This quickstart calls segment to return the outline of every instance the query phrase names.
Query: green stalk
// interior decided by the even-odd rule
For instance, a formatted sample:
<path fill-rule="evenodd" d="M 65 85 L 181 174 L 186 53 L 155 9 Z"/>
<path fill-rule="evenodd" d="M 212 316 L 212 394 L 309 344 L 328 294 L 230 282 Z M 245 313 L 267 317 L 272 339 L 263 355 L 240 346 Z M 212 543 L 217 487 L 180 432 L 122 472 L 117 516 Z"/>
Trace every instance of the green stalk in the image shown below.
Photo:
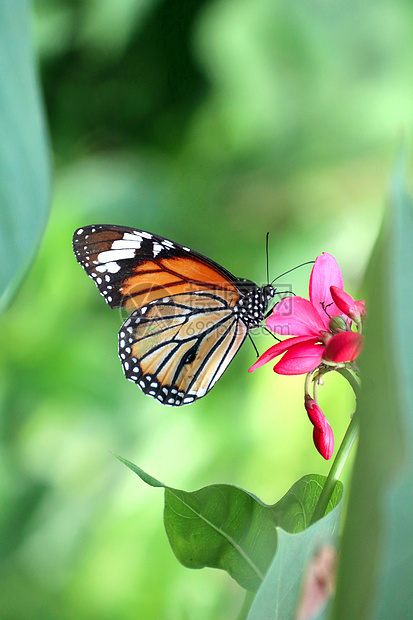
<path fill-rule="evenodd" d="M 360 392 L 360 385 L 359 383 L 352 373 L 348 369 L 344 368 L 337 368 L 336 371 L 340 374 L 348 381 L 351 386 L 356 397 L 356 398 L 359 396 Z"/>
<path fill-rule="evenodd" d="M 338 480 L 358 433 L 359 425 L 357 412 L 355 412 L 351 420 L 347 430 L 330 470 L 321 493 L 310 522 L 310 525 L 314 523 L 325 515 L 326 510 L 337 481 Z"/>
<path fill-rule="evenodd" d="M 310 526 L 325 515 L 326 509 L 335 487 L 336 482 L 339 478 L 358 433 L 359 427 L 357 410 L 353 415 L 342 442 L 331 467 L 313 514 L 310 522 Z M 353 374 L 347 369 L 336 369 L 350 384 L 357 398 L 360 391 L 360 386 Z"/>

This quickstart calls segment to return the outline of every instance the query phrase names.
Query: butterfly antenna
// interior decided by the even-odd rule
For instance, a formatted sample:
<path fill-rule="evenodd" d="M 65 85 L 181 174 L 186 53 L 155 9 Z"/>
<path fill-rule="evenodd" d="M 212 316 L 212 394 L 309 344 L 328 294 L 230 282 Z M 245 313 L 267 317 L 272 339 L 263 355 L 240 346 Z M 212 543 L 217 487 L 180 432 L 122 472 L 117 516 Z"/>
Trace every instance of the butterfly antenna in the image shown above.
<path fill-rule="evenodd" d="M 271 282 L 270 281 L 269 270 L 269 232 L 267 232 L 266 235 L 266 253 L 267 271 L 267 283 Z"/>
<path fill-rule="evenodd" d="M 314 264 L 315 261 L 307 261 L 281 274 L 274 279 L 271 283 L 272 284 L 277 280 L 291 272 L 302 267 L 303 266 L 311 264 Z"/>

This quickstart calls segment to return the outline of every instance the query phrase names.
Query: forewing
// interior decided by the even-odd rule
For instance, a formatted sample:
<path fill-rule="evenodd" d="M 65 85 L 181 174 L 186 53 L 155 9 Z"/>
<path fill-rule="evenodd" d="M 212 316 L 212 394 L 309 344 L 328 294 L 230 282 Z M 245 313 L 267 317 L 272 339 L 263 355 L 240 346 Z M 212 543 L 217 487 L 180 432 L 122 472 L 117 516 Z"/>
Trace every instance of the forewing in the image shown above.
<path fill-rule="evenodd" d="M 117 226 L 95 225 L 76 230 L 73 237 L 73 245 L 75 256 L 87 273 L 95 282 L 107 302 L 112 308 L 123 307 L 131 311 L 169 295 L 176 295 L 193 291 L 210 290 L 217 292 L 233 306 L 240 296 L 234 276 L 211 260 L 185 247 L 159 236 L 140 230 Z"/>
<path fill-rule="evenodd" d="M 119 353 L 125 375 L 130 380 L 138 384 L 145 394 L 155 397 L 162 403 L 173 406 L 188 404 L 204 396 L 222 375 L 242 344 L 247 334 L 247 327 L 236 315 L 226 299 L 218 295 L 214 290 L 195 293 L 175 295 L 169 298 L 154 301 L 133 312 L 123 325 L 119 334 Z"/>

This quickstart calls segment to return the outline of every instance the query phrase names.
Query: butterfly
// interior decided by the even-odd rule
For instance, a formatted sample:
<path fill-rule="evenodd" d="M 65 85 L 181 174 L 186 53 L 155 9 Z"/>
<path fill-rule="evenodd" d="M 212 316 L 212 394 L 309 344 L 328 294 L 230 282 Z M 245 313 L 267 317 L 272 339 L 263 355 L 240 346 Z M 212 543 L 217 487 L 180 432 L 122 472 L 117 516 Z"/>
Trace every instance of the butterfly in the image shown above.
<path fill-rule="evenodd" d="M 159 236 L 137 229 L 112 225 L 95 225 L 76 229 L 73 238 L 73 248 L 77 260 L 93 280 L 111 308 L 122 308 L 131 313 L 119 331 L 119 355 L 126 378 L 136 383 L 144 393 L 167 405 L 176 406 L 189 404 L 207 394 L 222 375 L 238 351 L 250 330 L 258 327 L 265 315 L 269 301 L 276 293 L 271 283 L 261 288 L 252 281 L 237 278 L 214 261 L 186 247 Z"/>

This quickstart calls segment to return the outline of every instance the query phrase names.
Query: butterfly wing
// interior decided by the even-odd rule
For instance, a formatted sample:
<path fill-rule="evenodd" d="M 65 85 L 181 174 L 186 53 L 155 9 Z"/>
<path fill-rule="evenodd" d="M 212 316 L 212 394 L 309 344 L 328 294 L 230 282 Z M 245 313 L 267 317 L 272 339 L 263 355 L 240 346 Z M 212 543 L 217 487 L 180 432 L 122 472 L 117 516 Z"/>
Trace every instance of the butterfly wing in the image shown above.
<path fill-rule="evenodd" d="M 234 312 L 229 302 L 214 290 L 206 290 L 202 292 L 180 294 L 152 301 L 146 305 L 134 311 L 124 323 L 119 333 L 119 354 L 126 377 L 137 384 L 145 394 L 152 396 L 164 404 L 175 406 L 188 404 L 205 395 L 222 375 L 242 344 L 247 334 L 247 328 Z"/>
<path fill-rule="evenodd" d="M 129 312 L 165 296 L 204 290 L 213 290 L 234 306 L 241 293 L 236 284 L 237 280 L 232 274 L 209 259 L 185 247 L 163 238 L 144 231 L 126 227 L 101 225 L 80 228 L 73 235 L 73 247 L 76 258 L 96 284 L 107 302 L 112 308 L 125 307 Z"/>

